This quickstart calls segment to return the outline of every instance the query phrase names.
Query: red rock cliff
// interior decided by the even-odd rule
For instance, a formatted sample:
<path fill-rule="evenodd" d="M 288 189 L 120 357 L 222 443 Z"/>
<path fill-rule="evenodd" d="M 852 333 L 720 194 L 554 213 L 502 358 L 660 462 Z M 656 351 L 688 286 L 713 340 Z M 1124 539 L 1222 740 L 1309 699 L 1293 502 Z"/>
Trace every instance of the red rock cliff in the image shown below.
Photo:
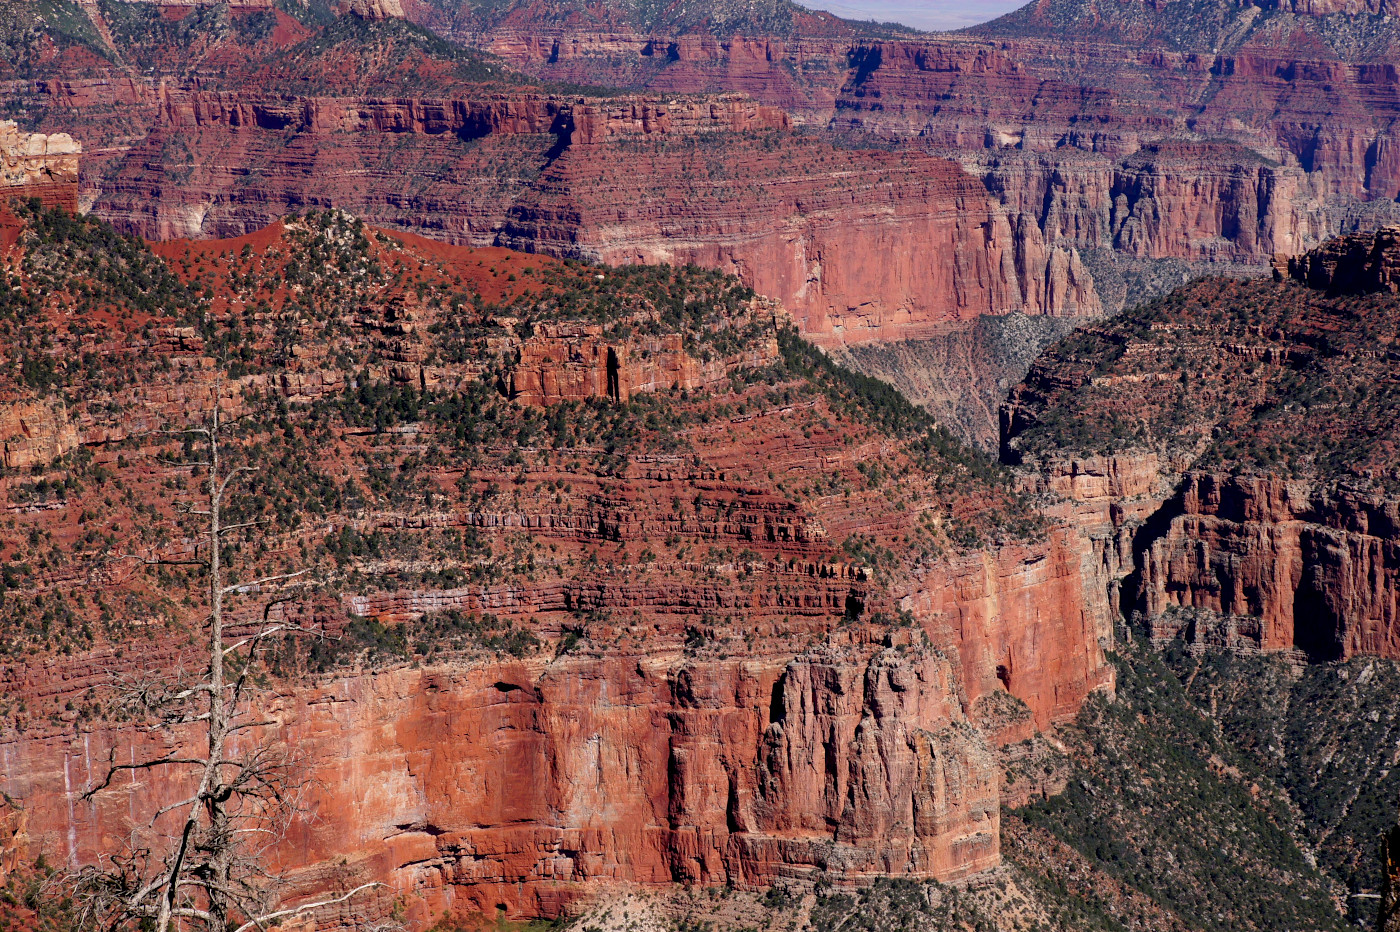
<path fill-rule="evenodd" d="M 459 243 L 492 244 L 619 264 L 650 262 L 692 263 L 738 274 L 757 291 L 784 303 L 813 338 L 831 343 L 910 338 L 931 327 L 1011 310 L 1070 317 L 1102 310 L 1091 275 L 1074 248 L 1045 240 L 1032 216 L 1002 208 L 963 169 L 911 145 L 895 152 L 847 149 L 790 133 L 787 115 L 744 98 L 567 102 L 543 96 L 496 97 L 481 100 L 297 99 L 203 93 L 165 95 L 158 124 L 143 146 L 151 151 L 192 135 L 209 140 L 177 187 L 158 185 L 147 158 L 127 157 L 93 208 L 123 226 L 159 237 L 242 234 L 309 199 L 342 206 L 379 221 L 403 224 Z M 257 199 L 242 196 L 250 170 L 261 178 Z M 348 187 L 339 178 L 367 172 L 374 182 Z"/>
<path fill-rule="evenodd" d="M 64 364 L 83 346 L 122 376 L 63 411 L 15 410 L 34 436 L 28 472 L 0 487 L 15 522 L 10 549 L 43 539 L 46 559 L 10 588 L 7 606 L 66 605 L 75 619 L 48 633 L 5 614 L 6 656 L 0 663 L 0 788 L 24 805 L 29 852 L 78 865 L 117 849 L 133 826 L 182 791 L 174 775 L 117 783 L 90 803 L 79 794 L 106 766 L 180 744 L 178 739 L 102 716 L 106 691 L 123 674 L 180 667 L 192 637 L 138 565 L 111 563 L 88 532 L 117 480 L 143 503 L 139 520 L 113 518 L 102 526 L 169 528 L 153 545 L 187 555 L 191 546 L 167 513 L 180 481 L 166 474 L 150 424 L 178 421 L 215 400 L 250 424 L 274 410 L 290 419 L 265 440 L 279 445 L 316 411 L 339 419 L 310 446 L 258 452 L 275 484 L 268 507 L 292 487 L 317 490 L 269 539 L 270 553 L 300 552 L 360 582 L 285 610 L 306 627 L 335 638 L 366 619 L 404 633 L 425 618 L 457 618 L 463 637 L 395 661 L 358 647 L 320 674 L 294 658 L 261 706 L 277 744 L 305 755 L 310 817 L 291 826 L 273 859 L 305 893 L 376 879 L 388 887 L 350 909 L 373 918 L 402 903 L 425 926 L 450 908 L 550 917 L 615 883 L 764 885 L 788 877 L 853 885 L 883 875 L 956 879 L 998 863 L 1000 775 L 991 743 L 1028 736 L 981 732 L 975 714 L 989 696 L 1024 708 L 1027 729 L 1071 717 L 1091 691 L 1110 688 L 1105 587 L 1079 535 L 1054 521 L 1040 534 L 999 531 L 989 508 L 1040 526 L 995 476 L 968 471 L 891 433 L 837 380 L 821 391 L 780 365 L 773 308 L 732 280 L 695 270 L 641 269 L 606 273 L 497 249 L 473 251 L 363 227 L 344 216 L 314 214 L 231 242 L 163 244 L 170 270 L 219 287 L 208 299 L 164 283 L 163 294 L 197 302 L 212 324 L 202 331 L 112 304 L 106 333 L 70 327 L 66 285 L 46 294 L 42 313 Z M 263 367 L 217 378 L 203 353 L 236 320 Z M 482 626 L 519 635 L 515 651 L 471 634 Z M 68 483 L 66 469 L 92 458 L 87 486 Z M 229 622 L 242 632 L 262 616 L 247 603 Z M 133 609 L 116 624 L 99 613 L 119 600 Z M 549 408 L 528 410 L 506 397 L 513 376 L 520 398 Z M 821 357 L 807 349 L 803 370 L 819 378 Z M 73 430 L 84 444 L 78 455 L 61 458 Z"/>

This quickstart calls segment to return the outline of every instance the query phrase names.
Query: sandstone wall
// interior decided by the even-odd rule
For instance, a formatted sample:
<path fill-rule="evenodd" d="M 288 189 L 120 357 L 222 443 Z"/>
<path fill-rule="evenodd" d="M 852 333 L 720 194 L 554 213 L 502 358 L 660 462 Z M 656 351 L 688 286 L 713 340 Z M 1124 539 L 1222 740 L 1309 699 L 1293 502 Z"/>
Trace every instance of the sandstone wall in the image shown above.
<path fill-rule="evenodd" d="M 0 197 L 37 197 L 50 206 L 61 206 L 71 211 L 77 211 L 79 161 L 82 147 L 66 134 L 22 133 L 13 121 L 0 121 Z"/>
<path fill-rule="evenodd" d="M 1115 616 L 1140 615 L 1159 645 L 1179 636 L 1194 645 L 1270 651 L 1298 650 L 1318 659 L 1348 659 L 1357 655 L 1400 656 L 1400 503 L 1380 495 L 1342 490 L 1324 491 L 1308 481 L 1216 474 L 1192 469 L 1189 460 L 1166 461 L 1151 453 L 1128 454 L 1042 463 L 1031 487 L 1064 495 L 1065 503 L 1049 512 L 1081 530 L 1094 550 L 1085 575 L 1106 578 Z"/>
<path fill-rule="evenodd" d="M 766 312 L 772 323 L 768 337 L 732 357 L 717 357 L 701 360 L 687 352 L 680 334 L 612 340 L 604 338 L 601 325 L 544 325 L 523 342 L 509 376 L 509 394 L 523 404 L 546 406 L 560 402 L 604 398 L 623 402 L 640 392 L 705 389 L 721 386 L 737 368 L 757 368 L 779 359 L 775 328 L 788 316 L 774 303 L 754 301 L 753 313 Z"/>
<path fill-rule="evenodd" d="M 428 919 L 449 908 L 505 909 L 512 916 L 555 916 L 573 900 L 615 882 L 763 885 L 783 877 L 818 875 L 843 883 L 879 874 L 951 879 L 997 863 L 999 773 L 984 740 L 963 716 L 950 663 L 929 650 L 850 646 L 787 659 L 759 656 L 713 662 L 663 654 L 429 667 L 339 678 L 285 693 L 271 706 L 278 740 L 306 755 L 312 780 L 310 819 L 296 825 L 280 851 L 285 864 L 308 878 L 345 859 L 349 876 L 388 880 L 386 899 L 405 897 L 413 918 Z M 5 791 L 27 802 L 33 843 L 76 865 L 114 848 L 126 828 L 179 791 L 179 780 L 154 774 L 118 786 L 93 804 L 74 799 L 114 751 L 120 761 L 153 749 L 141 733 L 100 728 L 69 734 L 11 736 L 0 742 Z"/>
<path fill-rule="evenodd" d="M 150 157 L 127 157 L 93 208 L 125 228 L 164 238 L 246 234 L 307 203 L 333 203 L 373 221 L 403 224 L 454 242 L 501 245 L 616 264 L 647 262 L 693 263 L 736 273 L 758 292 L 784 302 L 807 334 L 826 343 L 903 339 L 950 322 L 1015 311 L 1062 316 L 1092 315 L 1102 310 L 1091 276 L 1073 245 L 1047 241 L 1033 215 L 997 205 L 978 181 L 954 164 L 912 147 L 904 151 L 854 150 L 792 135 L 786 114 L 741 97 L 567 101 L 540 95 L 498 96 L 472 100 L 303 98 L 172 92 L 164 95 L 158 125 L 143 145 Z M 191 167 L 167 185 L 151 174 L 158 149 L 203 138 Z M 250 173 L 259 176 L 258 198 L 245 196 Z M 367 178 L 363 185 L 345 185 L 346 175 Z"/>
<path fill-rule="evenodd" d="M 1348 659 L 1361 653 L 1400 658 L 1400 504 L 1360 493 L 1320 492 L 1305 483 L 1266 478 L 1224 477 L 1192 472 L 1186 475 L 1182 487 L 1155 522 L 1166 526 L 1150 538 L 1139 558 L 1135 607 L 1151 619 L 1161 619 L 1153 628 L 1155 638 L 1168 639 L 1182 632 L 1191 640 L 1224 642 L 1264 650 L 1301 649 L 1320 659 Z M 1185 630 L 1193 615 L 1170 612 L 1183 607 L 1207 613 L 1194 632 Z M 1209 616 L 1233 616 L 1239 620 L 1221 622 Z"/>
<path fill-rule="evenodd" d="M 61 401 L 36 402 L 26 401 L 14 401 L 0 404 L 0 442 L 3 446 L 3 463 L 6 469 L 26 470 L 34 466 L 44 466 L 77 449 L 80 443 L 79 431 L 70 419 Z"/>
<path fill-rule="evenodd" d="M 1400 192 L 1400 150 L 1392 136 L 1400 106 L 1400 73 L 1375 51 L 1395 42 L 1393 27 L 1381 21 L 1371 46 L 1353 49 L 1325 16 L 1376 16 L 1381 0 L 1290 0 L 1261 6 L 1300 15 L 1294 30 L 1275 28 L 1269 16 L 1247 16 L 1215 52 L 1060 37 L 947 36 L 886 40 L 816 38 L 712 41 L 702 37 L 529 33 L 512 26 L 475 38 L 531 74 L 668 91 L 741 89 L 765 103 L 786 108 L 802 122 L 878 137 L 916 137 L 960 161 L 1015 209 L 1036 217 L 1048 244 L 1124 250 L 1136 257 L 1265 263 L 1277 252 L 1298 254 L 1338 231 L 1338 209 L 1365 202 L 1385 203 Z"/>

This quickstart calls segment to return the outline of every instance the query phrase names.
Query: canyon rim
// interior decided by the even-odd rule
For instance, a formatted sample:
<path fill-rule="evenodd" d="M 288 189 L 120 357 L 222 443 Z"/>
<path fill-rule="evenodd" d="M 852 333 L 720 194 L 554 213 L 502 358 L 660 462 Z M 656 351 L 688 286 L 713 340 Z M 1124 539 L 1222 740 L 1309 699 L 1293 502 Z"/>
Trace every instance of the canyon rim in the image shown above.
<path fill-rule="evenodd" d="M 247 2 L 0 0 L 0 930 L 519 930 L 540 922 L 587 932 L 1386 929 L 1394 925 L 1393 841 L 1400 800 L 1400 167 L 1400 28 L 1387 1 L 1045 0 L 958 34 L 844 20 L 781 0 L 654 5 L 608 0 L 259 0 Z"/>

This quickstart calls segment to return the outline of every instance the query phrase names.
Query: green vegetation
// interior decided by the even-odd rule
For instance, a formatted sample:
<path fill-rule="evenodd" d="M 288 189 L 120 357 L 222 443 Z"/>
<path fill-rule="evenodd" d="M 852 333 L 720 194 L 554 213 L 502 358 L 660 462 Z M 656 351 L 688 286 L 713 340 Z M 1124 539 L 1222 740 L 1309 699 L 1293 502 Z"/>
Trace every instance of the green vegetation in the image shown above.
<path fill-rule="evenodd" d="M 901 879 L 880 879 L 867 888 L 851 892 L 838 892 L 821 888 L 812 911 L 810 923 L 813 932 L 923 932 L 934 929 L 970 929 L 989 932 L 997 926 L 974 899 L 952 886 Z"/>
<path fill-rule="evenodd" d="M 301 666 L 313 672 L 324 672 L 357 663 L 373 666 L 412 660 L 431 660 L 445 654 L 494 653 L 520 658 L 537 652 L 543 646 L 535 635 L 491 614 L 481 615 L 448 611 L 425 615 L 414 621 L 385 625 L 373 619 L 353 617 L 337 637 L 312 640 L 309 647 L 290 640 L 285 643 L 283 653 L 272 661 L 274 670 L 283 674 Z"/>
<path fill-rule="evenodd" d="M 1012 397 L 1014 418 L 1006 445 L 1011 455 L 1038 457 L 1072 452 L 1103 453 L 1147 449 L 1195 459 L 1199 467 L 1239 473 L 1263 473 L 1400 490 L 1400 375 L 1393 362 L 1400 323 L 1400 299 L 1386 294 L 1333 298 L 1300 286 L 1215 279 L 1199 282 L 1114 319 L 1076 333 L 1049 349 Z"/>
<path fill-rule="evenodd" d="M 140 239 L 119 235 L 110 225 L 92 218 L 73 216 L 65 211 L 44 209 L 37 200 L 20 203 L 16 213 L 25 222 L 24 255 L 18 275 L 0 270 L 0 335 L 18 382 L 40 396 L 62 391 L 71 384 L 81 381 L 85 392 L 94 393 L 134 383 L 149 362 L 134 354 L 114 358 L 86 349 L 71 353 L 62 347 L 52 321 L 42 318 L 45 296 L 63 295 L 72 313 L 62 322 L 62 337 L 81 346 L 95 342 L 98 335 L 110 337 L 112 327 L 150 337 L 156 324 L 170 325 L 195 312 L 197 298 Z"/>
<path fill-rule="evenodd" d="M 1280 928 L 1343 929 L 1346 925 L 1332 903 L 1329 879 L 1313 864 L 1297 840 L 1302 835 L 1286 795 L 1250 756 L 1232 745 L 1227 734 L 1197 707 L 1160 655 L 1130 634 L 1117 658 L 1118 697 L 1090 699 L 1069 736 L 1073 766 L 1066 792 L 1017 812 L 1031 826 L 1049 832 L 1095 862 L 1108 875 L 1143 894 L 1193 928 L 1206 932 Z"/>
<path fill-rule="evenodd" d="M 1284 657 L 1212 653 L 1194 656 L 1177 643 L 1168 649 L 1167 660 L 1199 707 L 1219 722 L 1225 736 L 1289 795 L 1301 816 L 1303 836 L 1315 849 L 1321 866 L 1340 881 L 1348 894 L 1377 892 L 1381 884 L 1377 847 L 1381 835 L 1400 821 L 1400 772 L 1392 764 L 1400 734 L 1400 669 L 1392 662 L 1367 657 L 1342 664 L 1312 664 L 1299 668 Z M 1348 896 L 1352 920 L 1367 925 L 1373 920 L 1374 900 Z"/>
<path fill-rule="evenodd" d="M 805 8 L 788 0 L 711 0 L 705 3 L 677 4 L 668 0 L 608 0 L 604 3 L 584 4 L 574 0 L 548 0 L 527 6 L 519 0 L 472 0 L 460 6 L 438 0 L 435 4 L 445 13 L 459 17 L 476 30 L 486 30 L 501 25 L 510 17 L 518 23 L 524 13 L 533 14 L 541 26 L 577 25 L 581 17 L 589 17 L 600 26 L 625 24 L 645 34 L 670 35 L 705 33 L 721 38 L 742 35 L 788 36 L 799 32 L 803 23 L 813 26 L 816 20 Z M 845 26 L 852 31 L 873 36 L 907 35 L 916 31 L 900 23 L 852 22 Z"/>
<path fill-rule="evenodd" d="M 46 45 L 50 42 L 60 50 L 77 47 L 101 58 L 107 57 L 109 53 L 104 42 L 91 21 L 78 4 L 67 0 L 0 0 L 0 67 L 22 78 L 41 73 L 50 60 Z"/>

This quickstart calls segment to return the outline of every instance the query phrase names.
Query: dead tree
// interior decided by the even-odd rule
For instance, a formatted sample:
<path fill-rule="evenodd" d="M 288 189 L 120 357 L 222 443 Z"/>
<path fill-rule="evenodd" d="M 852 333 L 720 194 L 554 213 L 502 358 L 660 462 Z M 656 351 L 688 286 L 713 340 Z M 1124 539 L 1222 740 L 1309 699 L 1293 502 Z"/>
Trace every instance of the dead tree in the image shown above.
<path fill-rule="evenodd" d="M 1376 928 L 1377 932 L 1400 932 L 1400 826 L 1392 829 L 1383 836 L 1380 848 L 1380 853 L 1382 872 L 1382 889 L 1379 899 L 1379 908 Z"/>
<path fill-rule="evenodd" d="M 324 899 L 288 907 L 280 905 L 278 879 L 263 868 L 263 855 L 297 811 L 301 786 L 296 755 L 258 739 L 271 724 L 254 715 L 250 675 L 256 668 L 259 652 L 270 639 L 300 632 L 298 625 L 273 620 L 273 609 L 289 601 L 305 570 L 229 584 L 222 558 L 230 536 L 244 531 L 258 522 L 224 523 L 230 488 L 251 466 L 228 467 L 221 458 L 218 403 L 207 426 L 168 432 L 200 437 L 209 457 L 203 462 L 183 464 L 207 469 L 207 508 L 189 508 L 187 512 L 205 523 L 202 545 L 197 544 L 192 559 L 147 559 L 147 565 L 192 565 L 202 568 L 207 580 L 207 667 L 192 682 L 138 681 L 120 690 L 123 703 L 157 730 L 186 735 L 193 730 L 195 751 L 121 764 L 110 758 L 104 778 L 83 793 L 90 800 L 113 790 L 116 777 L 176 769 L 191 789 L 189 796 L 160 808 L 123 851 L 107 855 L 101 863 L 78 870 L 64 882 L 75 899 L 80 928 L 94 932 L 169 932 L 171 927 L 222 932 L 259 932 L 302 913 L 346 901 L 376 884 L 363 884 Z M 231 642 L 226 634 L 227 600 L 246 594 L 260 595 L 267 586 L 274 592 L 262 601 L 261 624 Z M 247 750 L 235 750 L 236 743 L 248 743 Z"/>

